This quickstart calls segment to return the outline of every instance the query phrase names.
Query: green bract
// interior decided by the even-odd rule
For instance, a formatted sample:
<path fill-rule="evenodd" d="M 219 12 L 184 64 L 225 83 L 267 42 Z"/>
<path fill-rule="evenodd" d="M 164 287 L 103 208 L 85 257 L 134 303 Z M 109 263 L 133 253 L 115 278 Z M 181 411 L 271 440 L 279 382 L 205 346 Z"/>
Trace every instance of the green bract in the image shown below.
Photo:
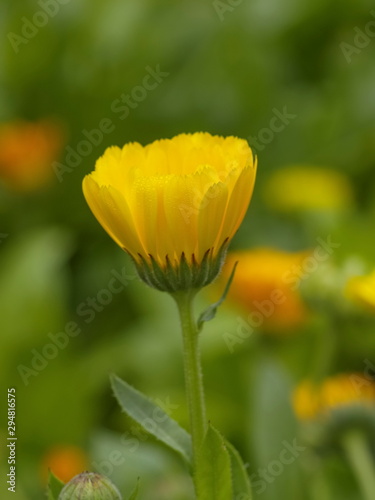
<path fill-rule="evenodd" d="M 140 262 L 132 258 L 139 276 L 147 285 L 160 291 L 172 293 L 178 291 L 193 289 L 198 290 L 211 283 L 218 275 L 223 265 L 226 256 L 228 245 L 228 240 L 225 240 L 218 253 L 215 256 L 212 249 L 206 251 L 203 258 L 202 262 L 198 263 L 193 256 L 191 264 L 188 261 L 185 254 L 183 253 L 178 263 L 172 263 L 167 256 L 165 262 L 165 266 L 161 267 L 154 258 L 150 255 L 151 265 L 139 254 Z"/>

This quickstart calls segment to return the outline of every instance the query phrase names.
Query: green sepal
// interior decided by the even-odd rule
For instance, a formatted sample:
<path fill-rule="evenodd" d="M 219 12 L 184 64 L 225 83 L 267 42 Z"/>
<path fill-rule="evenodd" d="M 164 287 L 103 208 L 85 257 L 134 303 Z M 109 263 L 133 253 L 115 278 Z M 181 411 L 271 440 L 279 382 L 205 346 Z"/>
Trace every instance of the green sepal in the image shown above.
<path fill-rule="evenodd" d="M 58 500 L 59 494 L 60 496 L 61 491 L 65 485 L 62 481 L 55 476 L 51 471 L 49 471 L 49 475 L 47 487 L 47 499 L 50 500 Z"/>
<path fill-rule="evenodd" d="M 190 466 L 192 462 L 192 445 L 190 435 L 174 420 L 150 399 L 116 376 L 112 374 L 111 379 L 111 384 L 116 398 L 124 412 L 141 426 L 148 434 L 152 435 L 171 449 L 180 454 Z"/>
<path fill-rule="evenodd" d="M 174 268 L 172 263 L 170 260 L 168 254 L 166 257 L 166 269 L 165 267 L 166 280 L 167 288 L 171 288 L 174 291 L 179 289 L 180 279 L 180 278 L 177 274 L 175 268 Z"/>
<path fill-rule="evenodd" d="M 165 289 L 166 286 L 168 286 L 168 275 L 161 268 L 157 263 L 152 255 L 149 255 L 150 261 L 151 261 L 153 282 L 154 281 L 157 285 L 157 289 L 161 290 Z"/>
<path fill-rule="evenodd" d="M 195 287 L 198 288 L 205 286 L 204 284 L 208 281 L 210 272 L 210 266 L 212 250 L 210 249 L 206 251 L 200 264 L 195 261 L 195 274 L 193 282 Z M 199 273 L 198 271 L 199 268 Z"/>
<path fill-rule="evenodd" d="M 215 256 L 212 248 L 207 250 L 204 255 L 201 262 L 197 262 L 194 253 L 189 261 L 184 251 L 178 260 L 171 261 L 167 254 L 165 258 L 165 264 L 161 265 L 153 255 L 148 255 L 147 258 L 139 254 L 135 257 L 128 252 L 134 263 L 139 276 L 147 285 L 158 290 L 173 293 L 178 291 L 194 289 L 198 290 L 211 283 L 218 275 L 224 263 L 228 246 L 228 239 L 226 239 Z"/>
<path fill-rule="evenodd" d="M 218 276 L 224 264 L 227 253 L 229 242 L 227 238 L 222 245 L 216 257 L 212 262 L 208 278 L 210 284 L 217 276 Z"/>
<path fill-rule="evenodd" d="M 197 325 L 199 330 L 201 330 L 203 326 L 203 323 L 212 320 L 216 315 L 218 307 L 223 303 L 229 291 L 231 284 L 233 280 L 238 261 L 234 265 L 230 276 L 228 280 L 223 293 L 220 299 L 216 303 L 212 304 L 201 313 L 198 319 Z"/>
<path fill-rule="evenodd" d="M 193 280 L 194 271 L 189 265 L 186 258 L 185 253 L 182 253 L 180 262 L 179 267 L 179 271 L 180 283 L 189 288 L 191 287 Z"/>

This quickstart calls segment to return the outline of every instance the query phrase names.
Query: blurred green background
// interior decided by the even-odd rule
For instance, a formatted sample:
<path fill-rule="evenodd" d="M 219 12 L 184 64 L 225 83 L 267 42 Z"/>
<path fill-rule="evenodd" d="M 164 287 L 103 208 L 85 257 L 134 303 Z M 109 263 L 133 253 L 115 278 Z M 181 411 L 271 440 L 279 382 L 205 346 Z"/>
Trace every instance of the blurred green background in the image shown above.
<path fill-rule="evenodd" d="M 251 207 L 232 245 L 233 250 L 267 246 L 294 252 L 315 247 L 317 238 L 330 236 L 341 244 L 332 257 L 332 266 L 366 272 L 374 268 L 375 164 L 375 38 L 373 2 L 365 0 L 274 1 L 128 0 L 2 1 L 0 5 L 0 122 L 51 120 L 61 129 L 61 150 L 45 166 L 50 182 L 25 191 L 5 182 L 0 189 L 0 309 L 1 441 L 1 499 L 12 495 L 6 491 L 6 387 L 17 388 L 17 492 L 9 499 L 42 499 L 48 461 L 45 455 L 60 446 L 74 445 L 85 455 L 86 468 L 107 474 L 124 492 L 130 491 L 140 475 L 142 500 L 188 500 L 193 498 L 189 476 L 177 457 L 141 433 L 120 411 L 109 389 L 108 374 L 113 371 L 159 402 L 187 429 L 188 421 L 184 395 L 180 337 L 177 314 L 169 297 L 141 285 L 128 258 L 110 239 L 93 218 L 82 196 L 81 181 L 107 147 L 133 141 L 145 143 L 184 132 L 204 131 L 247 138 L 259 158 L 258 178 Z M 303 378 L 308 377 L 317 337 L 330 337 L 330 329 L 336 329 L 335 351 L 325 374 L 365 370 L 364 359 L 374 360 L 373 317 L 341 307 L 331 298 L 312 301 L 313 319 L 291 335 L 266 335 L 261 328 L 230 352 L 221 332 L 236 332 L 239 312 L 227 305 L 205 329 L 202 340 L 204 372 L 210 419 L 239 449 L 255 482 L 286 446 L 303 433 L 291 407 L 292 388 Z M 292 462 L 253 491 L 255 499 L 331 499 L 354 500 L 361 498 L 358 483 L 343 453 L 334 446 L 308 447 Z M 318 166 L 344 174 L 352 191 L 352 204 L 338 210 L 281 212 L 267 202 L 267 182 L 282 168 L 292 164 Z M 47 345 L 74 322 L 79 333 L 47 361 L 37 358 Z M 56 458 L 60 468 L 74 464 L 74 458 Z M 213 297 L 201 294 L 197 310 Z M 146 88 L 144 82 L 149 73 L 156 84 Z M 111 459 L 114 450 L 121 454 L 116 463 Z M 107 292 L 115 277 L 116 292 Z M 296 188 L 309 192 L 308 183 Z"/>

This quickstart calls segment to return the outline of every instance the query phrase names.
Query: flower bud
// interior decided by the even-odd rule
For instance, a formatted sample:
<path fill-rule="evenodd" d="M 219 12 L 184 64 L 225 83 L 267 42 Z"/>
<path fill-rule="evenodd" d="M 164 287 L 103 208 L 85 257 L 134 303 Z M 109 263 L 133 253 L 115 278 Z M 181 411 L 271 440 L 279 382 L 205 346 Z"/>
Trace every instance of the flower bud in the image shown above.
<path fill-rule="evenodd" d="M 83 472 L 75 477 L 65 485 L 60 494 L 57 500 L 123 500 L 117 488 L 113 485 L 109 479 L 99 474 L 90 472 Z"/>

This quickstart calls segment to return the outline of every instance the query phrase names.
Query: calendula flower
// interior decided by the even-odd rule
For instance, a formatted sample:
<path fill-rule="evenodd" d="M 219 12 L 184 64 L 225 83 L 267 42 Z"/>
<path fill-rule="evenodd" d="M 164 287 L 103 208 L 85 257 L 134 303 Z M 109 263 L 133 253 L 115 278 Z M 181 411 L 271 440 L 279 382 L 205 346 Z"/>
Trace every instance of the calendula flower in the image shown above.
<path fill-rule="evenodd" d="M 353 373 L 349 374 L 339 374 L 328 378 L 319 384 L 308 381 L 303 381 L 296 389 L 293 395 L 293 403 L 296 414 L 302 420 L 309 420 L 317 417 L 326 415 L 335 410 L 356 405 L 373 406 L 375 409 L 375 384 L 373 380 L 367 378 L 360 374 Z"/>
<path fill-rule="evenodd" d="M 269 179 L 265 186 L 264 193 L 265 200 L 270 207 L 283 212 L 306 211 L 340 211 L 345 210 L 352 206 L 353 202 L 353 196 L 351 186 L 347 177 L 340 172 L 330 169 L 325 168 L 301 165 L 296 165 L 283 168 L 275 172 Z"/>
<path fill-rule="evenodd" d="M 353 277 L 347 282 L 346 289 L 346 293 L 349 298 L 358 303 L 362 304 L 366 307 L 375 312 L 375 271 L 371 272 L 373 273 L 363 276 L 359 276 Z"/>
<path fill-rule="evenodd" d="M 22 191 L 27 191 L 35 189 L 45 184 L 53 175 L 51 164 L 56 158 L 61 150 L 63 140 L 61 128 L 55 123 L 45 120 L 35 123 L 31 123 L 22 121 L 4 124 L 0 125 L 0 178 L 6 186 L 12 189 Z"/>
<path fill-rule="evenodd" d="M 362 492 L 361 498 L 372 498 L 375 485 L 375 478 L 372 468 L 372 461 L 371 444 L 374 440 L 375 434 L 375 384 L 372 377 L 357 373 L 346 373 L 332 376 L 320 382 L 304 381 L 298 386 L 293 395 L 293 403 L 295 412 L 301 423 L 301 434 L 308 444 L 311 450 L 316 450 L 321 458 L 329 452 L 340 452 L 340 457 L 344 456 L 352 468 Z M 366 468 L 366 475 L 362 473 Z"/>
<path fill-rule="evenodd" d="M 42 460 L 42 475 L 44 480 L 46 481 L 49 469 L 57 477 L 64 482 L 70 481 L 73 477 L 87 469 L 88 465 L 88 458 L 82 449 L 76 446 L 70 445 L 58 445 L 60 446 L 55 446 L 47 451 Z"/>
<path fill-rule="evenodd" d="M 118 245 L 130 254 L 142 279 L 150 285 L 160 290 L 171 291 L 192 288 L 200 288 L 213 280 L 220 270 L 229 242 L 236 232 L 244 217 L 252 194 L 255 179 L 256 165 L 251 150 L 246 141 L 238 138 L 213 136 L 208 133 L 180 134 L 174 138 L 156 141 L 144 147 L 137 143 L 126 144 L 123 148 L 114 147 L 108 148 L 96 164 L 95 171 L 84 178 L 83 187 L 85 198 L 96 218 Z"/>
<path fill-rule="evenodd" d="M 286 252 L 270 248 L 259 248 L 254 250 L 234 252 L 229 253 L 226 263 L 223 268 L 223 279 L 227 279 L 235 262 L 238 261 L 238 265 L 228 296 L 229 301 L 240 306 L 249 313 L 249 318 L 256 314 L 255 322 L 268 330 L 280 332 L 285 332 L 307 320 L 308 313 L 299 293 L 299 286 L 301 277 L 305 276 L 304 263 L 310 252 Z"/>

